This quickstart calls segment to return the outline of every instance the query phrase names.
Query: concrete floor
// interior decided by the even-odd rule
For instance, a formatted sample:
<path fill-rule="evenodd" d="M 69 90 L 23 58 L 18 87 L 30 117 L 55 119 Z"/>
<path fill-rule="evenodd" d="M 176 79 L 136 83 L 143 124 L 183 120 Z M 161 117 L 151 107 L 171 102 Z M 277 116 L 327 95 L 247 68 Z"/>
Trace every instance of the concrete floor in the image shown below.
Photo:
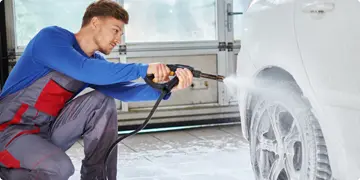
<path fill-rule="evenodd" d="M 241 134 L 241 127 L 233 125 L 231 126 L 203 128 L 187 130 L 154 133 L 140 134 L 136 135 L 124 140 L 125 141 L 119 145 L 118 180 L 254 180 L 254 178 L 250 163 L 249 150 L 248 145 Z M 82 141 L 78 141 L 67 153 L 72 159 L 76 169 L 75 173 L 69 180 L 79 180 L 80 176 L 79 172 L 83 156 L 83 148 Z"/>

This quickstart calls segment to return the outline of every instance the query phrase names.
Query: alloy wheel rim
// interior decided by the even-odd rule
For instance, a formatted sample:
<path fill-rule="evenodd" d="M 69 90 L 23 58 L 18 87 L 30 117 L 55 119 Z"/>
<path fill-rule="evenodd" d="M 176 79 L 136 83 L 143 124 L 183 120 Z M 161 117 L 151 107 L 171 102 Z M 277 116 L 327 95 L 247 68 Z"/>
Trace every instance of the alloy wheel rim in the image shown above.
<path fill-rule="evenodd" d="M 278 104 L 266 107 L 257 117 L 259 118 L 257 122 L 259 122 L 256 128 L 255 147 L 254 166 L 257 179 L 266 180 L 300 180 L 301 173 L 304 167 L 303 162 L 305 156 L 304 153 L 304 145 L 302 140 L 303 138 L 300 132 L 299 124 L 291 113 L 282 106 Z"/>

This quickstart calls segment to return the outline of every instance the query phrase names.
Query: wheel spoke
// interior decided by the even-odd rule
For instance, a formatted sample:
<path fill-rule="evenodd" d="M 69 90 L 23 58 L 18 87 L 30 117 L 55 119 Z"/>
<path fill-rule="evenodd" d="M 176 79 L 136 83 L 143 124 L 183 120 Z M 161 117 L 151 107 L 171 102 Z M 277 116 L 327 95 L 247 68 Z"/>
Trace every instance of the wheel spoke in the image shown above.
<path fill-rule="evenodd" d="M 279 158 L 275 161 L 274 162 L 272 166 L 269 174 L 268 179 L 273 180 L 277 180 L 280 174 L 285 167 L 285 163 L 283 158 Z"/>
<path fill-rule="evenodd" d="M 260 150 L 260 155 L 258 163 L 260 170 L 260 177 L 264 177 L 264 168 L 265 170 L 267 165 L 264 163 L 268 162 L 266 160 L 266 153 L 264 151 Z"/>
<path fill-rule="evenodd" d="M 281 142 L 281 138 L 282 136 L 281 132 L 281 128 L 279 120 L 279 115 L 280 113 L 278 109 L 279 109 L 278 106 L 272 106 L 270 107 L 269 107 L 267 112 L 269 113 L 270 123 L 273 130 L 276 138 L 278 142 Z"/>
<path fill-rule="evenodd" d="M 285 135 L 284 139 L 284 143 L 287 147 L 288 146 L 292 147 L 293 145 L 296 141 L 300 141 L 300 135 L 298 129 L 297 130 L 295 119 L 292 123 L 291 127 L 288 133 Z"/>

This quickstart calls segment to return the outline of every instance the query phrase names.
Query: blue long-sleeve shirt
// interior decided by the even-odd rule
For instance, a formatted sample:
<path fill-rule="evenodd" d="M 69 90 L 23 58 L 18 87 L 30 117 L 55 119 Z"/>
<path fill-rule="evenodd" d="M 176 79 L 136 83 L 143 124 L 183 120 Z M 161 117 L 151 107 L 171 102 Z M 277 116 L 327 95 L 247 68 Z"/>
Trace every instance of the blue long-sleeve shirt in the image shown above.
<path fill-rule="evenodd" d="M 24 52 L 11 72 L 6 82 L 0 95 L 0 98 L 18 91 L 28 86 L 33 82 L 42 77 L 53 70 L 60 72 L 68 76 L 83 82 L 87 85 L 83 88 L 91 87 L 107 95 L 125 102 L 134 101 L 145 101 L 156 100 L 159 96 L 161 92 L 144 83 L 130 82 L 146 76 L 148 65 L 139 63 L 113 63 L 108 61 L 101 55 L 96 53 L 91 57 L 87 56 L 80 47 L 73 33 L 65 29 L 55 26 L 43 28 L 29 43 Z M 170 95 L 169 93 L 164 99 L 168 99 Z"/>

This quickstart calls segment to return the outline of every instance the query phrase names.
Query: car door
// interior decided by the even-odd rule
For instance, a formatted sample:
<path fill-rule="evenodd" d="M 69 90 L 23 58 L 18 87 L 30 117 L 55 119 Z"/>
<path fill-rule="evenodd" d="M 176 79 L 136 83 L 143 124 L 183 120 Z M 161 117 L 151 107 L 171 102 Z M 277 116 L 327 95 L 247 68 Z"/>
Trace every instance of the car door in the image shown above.
<path fill-rule="evenodd" d="M 297 36 L 299 49 L 311 84 L 317 96 L 321 102 L 327 105 L 333 105 L 360 109 L 360 23 L 359 19 L 360 15 L 360 1 L 356 0 L 297 0 L 295 10 L 295 31 Z"/>

